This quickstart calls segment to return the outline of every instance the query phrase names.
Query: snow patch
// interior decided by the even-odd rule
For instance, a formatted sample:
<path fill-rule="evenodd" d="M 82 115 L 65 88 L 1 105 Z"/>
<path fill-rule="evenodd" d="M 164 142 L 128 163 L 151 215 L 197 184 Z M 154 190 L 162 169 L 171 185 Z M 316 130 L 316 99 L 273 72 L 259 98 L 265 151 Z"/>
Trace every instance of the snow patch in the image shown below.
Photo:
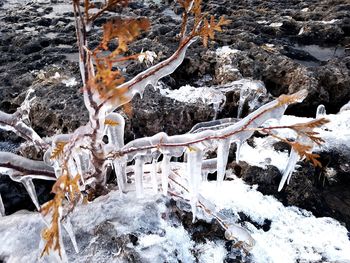
<path fill-rule="evenodd" d="M 78 83 L 74 77 L 71 78 L 62 80 L 62 83 L 65 84 L 66 87 L 74 87 L 78 85 Z"/>
<path fill-rule="evenodd" d="M 253 262 L 259 263 L 276 262 L 297 262 L 324 261 L 350 260 L 350 242 L 347 235 L 347 230 L 338 222 L 331 218 L 316 218 L 310 212 L 294 207 L 286 207 L 272 196 L 265 196 L 259 192 L 253 187 L 248 186 L 240 179 L 237 178 L 233 181 L 225 181 L 218 190 L 215 182 L 206 182 L 202 184 L 201 191 L 202 195 L 210 201 L 216 204 L 219 209 L 231 209 L 234 214 L 242 212 L 259 224 L 263 224 L 265 219 L 271 220 L 271 228 L 265 232 L 261 229 L 258 229 L 249 223 L 246 226 L 255 240 L 256 244 L 251 251 Z"/>

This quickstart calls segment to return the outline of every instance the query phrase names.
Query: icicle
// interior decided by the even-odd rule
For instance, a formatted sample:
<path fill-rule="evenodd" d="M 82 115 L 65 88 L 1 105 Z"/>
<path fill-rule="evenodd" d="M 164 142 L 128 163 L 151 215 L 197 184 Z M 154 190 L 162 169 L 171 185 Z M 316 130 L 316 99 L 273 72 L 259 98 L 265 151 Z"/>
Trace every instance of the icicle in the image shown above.
<path fill-rule="evenodd" d="M 170 162 L 171 156 L 165 154 L 164 153 L 163 158 L 161 165 L 162 174 L 161 175 L 162 184 L 163 194 L 166 195 L 167 195 L 168 191 L 168 179 L 170 172 Z"/>
<path fill-rule="evenodd" d="M 320 104 L 317 108 L 316 113 L 316 118 L 321 118 L 325 116 L 326 114 L 326 110 L 324 105 Z"/>
<path fill-rule="evenodd" d="M 114 162 L 113 160 L 113 165 L 115 172 L 117 180 L 117 182 L 119 189 L 121 193 L 121 194 L 126 191 L 126 176 L 125 163 L 120 162 L 119 160 L 115 160 Z"/>
<path fill-rule="evenodd" d="M 278 191 L 281 191 L 286 181 L 289 185 L 289 181 L 297 163 L 299 160 L 299 156 L 297 152 L 293 149 L 292 149 L 289 157 L 287 165 L 285 169 L 281 180 L 278 189 Z"/>
<path fill-rule="evenodd" d="M 156 193 L 158 192 L 157 171 L 157 160 L 155 159 L 152 160 L 151 169 L 151 178 L 152 188 L 155 194 Z"/>
<path fill-rule="evenodd" d="M 3 216 L 7 215 L 5 213 L 5 209 L 1 195 L 0 193 L 0 217 Z"/>
<path fill-rule="evenodd" d="M 242 145 L 243 144 L 242 141 L 237 141 L 236 144 L 237 149 L 236 150 L 236 163 L 239 164 L 240 158 L 240 153 Z"/>
<path fill-rule="evenodd" d="M 223 139 L 225 140 L 220 140 L 218 144 L 217 157 L 217 180 L 219 186 L 222 182 L 223 182 L 227 164 L 230 146 L 230 139 Z"/>
<path fill-rule="evenodd" d="M 202 164 L 203 153 L 199 149 L 190 147 L 187 153 L 187 176 L 189 184 L 189 187 L 190 201 L 193 217 L 193 222 L 195 221 L 197 208 L 198 197 L 199 187 L 201 182 L 202 176 L 201 174 Z"/>
<path fill-rule="evenodd" d="M 79 249 L 77 243 L 73 228 L 69 217 L 66 217 L 64 221 L 62 222 L 63 226 L 68 234 L 70 239 L 72 243 L 76 253 L 79 253 Z"/>
<path fill-rule="evenodd" d="M 143 196 L 143 179 L 144 159 L 143 161 L 142 157 L 136 157 L 135 160 L 135 171 L 134 169 L 135 178 L 136 196 L 139 198 Z"/>
<path fill-rule="evenodd" d="M 250 93 L 249 89 L 245 88 L 242 87 L 240 90 L 240 95 L 238 109 L 237 114 L 237 118 L 240 118 L 242 113 L 244 104 L 247 98 L 249 97 Z"/>
<path fill-rule="evenodd" d="M 37 210 L 40 211 L 40 207 L 37 196 L 34 184 L 33 183 L 31 178 L 23 178 L 21 181 L 24 186 L 26 189 L 29 195 L 33 202 L 36 207 Z"/>

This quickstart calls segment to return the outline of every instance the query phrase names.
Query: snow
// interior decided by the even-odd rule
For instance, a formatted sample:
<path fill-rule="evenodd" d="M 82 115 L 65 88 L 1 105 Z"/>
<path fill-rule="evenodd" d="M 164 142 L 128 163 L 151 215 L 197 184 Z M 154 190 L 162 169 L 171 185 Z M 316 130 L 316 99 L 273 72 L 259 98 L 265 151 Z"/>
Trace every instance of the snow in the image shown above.
<path fill-rule="evenodd" d="M 282 26 L 284 24 L 280 22 L 273 22 L 275 23 L 271 23 L 269 26 L 271 27 L 278 28 Z"/>
<path fill-rule="evenodd" d="M 62 83 L 65 84 L 66 87 L 74 87 L 78 85 L 78 83 L 74 77 L 71 78 L 62 80 Z"/>
<path fill-rule="evenodd" d="M 176 90 L 170 90 L 166 88 L 162 88 L 158 85 L 161 95 L 168 97 L 181 102 L 190 103 L 197 103 L 200 101 L 206 104 L 212 104 L 218 107 L 224 103 L 225 103 L 226 99 L 225 95 L 220 91 L 214 88 L 204 87 L 196 88 L 189 85 L 185 85 Z"/>
<path fill-rule="evenodd" d="M 257 263 L 274 262 L 298 262 L 323 261 L 350 260 L 350 242 L 347 235 L 347 229 L 334 219 L 328 218 L 316 218 L 310 212 L 294 207 L 285 207 L 272 196 L 264 196 L 254 188 L 247 185 L 240 179 L 236 178 L 232 181 L 225 181 L 219 189 L 214 182 L 207 182 L 202 184 L 201 191 L 202 195 L 209 200 L 214 203 L 221 209 L 232 209 L 233 213 L 243 212 L 256 222 L 263 224 L 264 220 L 268 219 L 272 221 L 270 230 L 265 232 L 248 223 L 246 225 L 256 242 L 251 252 L 253 258 L 253 262 Z"/>
<path fill-rule="evenodd" d="M 137 199 L 134 192 L 129 192 L 121 197 L 117 191 L 113 191 L 109 194 L 98 198 L 91 203 L 79 206 L 71 213 L 70 220 L 72 227 L 68 226 L 69 232 L 75 232 L 77 236 L 77 246 L 80 252 L 76 253 L 67 233 L 63 230 L 63 238 L 69 262 L 86 262 L 92 259 L 101 262 L 111 261 L 124 262 L 123 256 L 128 250 L 143 262 L 201 262 L 205 263 L 222 262 L 227 256 L 224 239 L 207 240 L 203 243 L 195 243 L 182 225 L 173 225 L 171 219 L 163 220 L 164 214 L 167 210 L 166 205 L 167 199 L 152 194 L 147 190 L 143 199 Z M 246 185 L 242 180 L 232 176 L 234 181 L 225 181 L 218 187 L 215 182 L 203 182 L 199 190 L 202 196 L 216 205 L 218 211 L 224 209 L 229 220 L 233 223 L 239 218 L 238 213 L 242 212 L 248 216 L 255 222 L 262 225 L 266 219 L 271 220 L 271 227 L 267 232 L 257 228 L 249 222 L 245 222 L 242 227 L 248 230 L 255 241 L 255 245 L 249 253 L 253 263 L 278 262 L 342 261 L 350 259 L 350 244 L 345 227 L 335 220 L 330 218 L 316 218 L 310 212 L 294 207 L 285 207 L 273 197 L 263 195 L 253 187 Z M 5 257 L 9 262 L 36 262 L 41 251 L 40 232 L 45 225 L 38 213 L 19 212 L 10 216 L 0 217 L 0 255 Z M 111 236 L 115 236 L 115 240 L 121 240 L 130 234 L 135 235 L 139 238 L 136 244 L 126 243 L 122 246 L 116 241 L 111 241 Z M 52 257 L 44 258 L 42 262 L 55 262 Z M 181 168 L 186 171 L 186 165 Z M 115 246 L 110 248 L 111 244 Z"/>

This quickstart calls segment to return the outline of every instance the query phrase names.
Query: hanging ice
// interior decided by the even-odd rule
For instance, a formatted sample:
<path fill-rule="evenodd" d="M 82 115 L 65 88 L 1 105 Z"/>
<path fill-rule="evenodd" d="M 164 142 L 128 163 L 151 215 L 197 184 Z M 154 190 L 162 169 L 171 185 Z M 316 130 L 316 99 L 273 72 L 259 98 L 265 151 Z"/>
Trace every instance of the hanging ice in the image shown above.
<path fill-rule="evenodd" d="M 168 191 L 168 183 L 170 171 L 170 162 L 171 156 L 167 155 L 163 155 L 163 159 L 161 163 L 161 172 L 162 170 L 161 176 L 162 186 L 163 194 L 166 195 L 167 195 Z"/>
<path fill-rule="evenodd" d="M 153 159 L 151 165 L 151 181 L 153 192 L 156 193 L 158 192 L 158 188 L 157 173 L 157 160 L 155 159 Z"/>
<path fill-rule="evenodd" d="M 5 209 L 1 195 L 0 193 L 0 216 L 5 216 L 6 214 L 5 213 Z"/>
<path fill-rule="evenodd" d="M 192 212 L 193 218 L 193 222 L 195 221 L 197 208 L 198 197 L 199 187 L 201 182 L 202 176 L 201 174 L 202 170 L 202 163 L 203 153 L 199 149 L 190 147 L 187 153 L 187 178 L 189 186 L 189 195 Z"/>
<path fill-rule="evenodd" d="M 290 153 L 290 154 L 287 165 L 283 173 L 283 175 L 278 188 L 278 191 L 281 191 L 283 187 L 286 182 L 289 183 L 289 181 L 297 163 L 299 160 L 300 159 L 298 154 L 293 148 Z"/>
<path fill-rule="evenodd" d="M 321 104 L 317 107 L 316 114 L 316 118 L 321 118 L 325 116 L 326 114 L 326 110 L 324 105 L 322 104 Z"/>
<path fill-rule="evenodd" d="M 136 196 L 138 197 L 142 197 L 143 195 L 143 182 L 144 164 L 144 159 L 143 161 L 142 157 L 136 157 L 135 160 L 134 172 L 135 176 L 135 180 Z"/>
<path fill-rule="evenodd" d="M 126 176 L 126 166 L 124 161 L 120 160 L 116 160 L 114 161 L 113 162 L 113 166 L 117 180 L 117 182 L 119 189 L 121 192 L 122 193 L 126 191 L 126 181 L 127 183 Z"/>
<path fill-rule="evenodd" d="M 36 192 L 35 187 L 31 179 L 29 178 L 23 178 L 21 181 L 22 183 L 25 187 L 29 195 L 33 202 L 36 207 L 37 210 L 40 211 L 40 207 L 38 199 Z"/>
<path fill-rule="evenodd" d="M 63 226 L 68 234 L 70 239 L 72 243 L 76 253 L 79 253 L 79 249 L 77 243 L 73 228 L 70 219 L 68 215 L 62 222 Z"/>
<path fill-rule="evenodd" d="M 224 140 L 220 140 L 218 144 L 217 155 L 217 180 L 218 184 L 221 184 L 224 179 L 225 172 L 228 159 L 229 152 L 230 146 L 230 139 L 222 139 Z"/>

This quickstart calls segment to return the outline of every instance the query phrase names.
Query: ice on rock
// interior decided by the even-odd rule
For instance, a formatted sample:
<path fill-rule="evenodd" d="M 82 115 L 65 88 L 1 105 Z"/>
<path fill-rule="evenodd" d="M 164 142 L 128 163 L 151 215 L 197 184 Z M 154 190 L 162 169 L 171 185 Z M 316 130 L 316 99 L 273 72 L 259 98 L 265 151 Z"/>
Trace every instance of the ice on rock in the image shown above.
<path fill-rule="evenodd" d="M 167 195 L 168 191 L 168 184 L 169 178 L 168 180 L 170 173 L 170 162 L 171 156 L 167 155 L 163 155 L 163 159 L 161 163 L 161 178 L 163 194 L 166 195 Z"/>
<path fill-rule="evenodd" d="M 136 157 L 135 160 L 134 172 L 135 176 L 135 180 L 136 196 L 139 198 L 143 196 L 143 181 L 144 165 L 144 161 L 142 157 Z"/>
<path fill-rule="evenodd" d="M 226 100 L 226 96 L 219 90 L 211 87 L 199 87 L 197 88 L 189 85 L 185 85 L 176 90 L 172 90 L 158 86 L 161 94 L 165 96 L 181 102 L 191 103 L 195 103 L 202 102 L 208 105 L 213 105 L 214 113 L 215 111 L 214 120 L 216 117 L 221 108 L 225 104 Z"/>
<path fill-rule="evenodd" d="M 202 178 L 201 171 L 202 173 L 202 163 L 203 153 L 201 150 L 194 148 L 190 148 L 187 152 L 187 177 L 189 188 L 189 195 L 192 212 L 193 218 L 193 223 L 195 219 L 197 212 L 197 206 L 199 189 Z"/>
<path fill-rule="evenodd" d="M 219 185 L 222 181 L 223 182 L 226 170 L 226 166 L 227 164 L 230 146 L 230 139 L 222 139 L 224 140 L 220 140 L 218 144 L 217 155 L 217 179 Z"/>

